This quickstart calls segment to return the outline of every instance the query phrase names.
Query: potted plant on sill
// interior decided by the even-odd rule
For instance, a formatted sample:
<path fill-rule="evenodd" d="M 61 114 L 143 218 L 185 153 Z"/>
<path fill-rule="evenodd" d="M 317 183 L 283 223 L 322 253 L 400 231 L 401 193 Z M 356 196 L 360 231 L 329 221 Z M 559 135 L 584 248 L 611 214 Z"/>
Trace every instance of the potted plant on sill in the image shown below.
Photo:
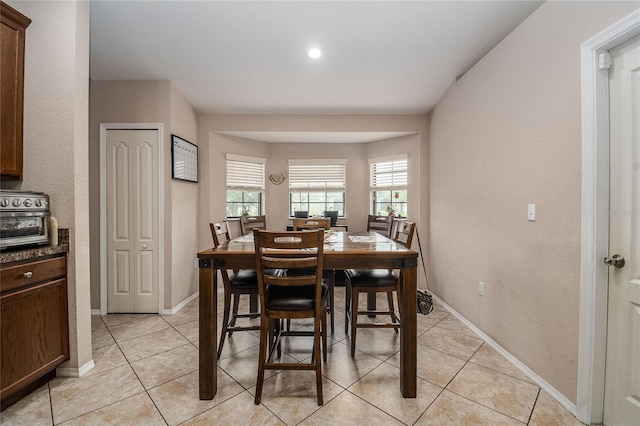
<path fill-rule="evenodd" d="M 386 211 L 387 209 L 388 216 L 395 217 L 396 207 L 395 205 L 390 204 L 386 206 Z"/>

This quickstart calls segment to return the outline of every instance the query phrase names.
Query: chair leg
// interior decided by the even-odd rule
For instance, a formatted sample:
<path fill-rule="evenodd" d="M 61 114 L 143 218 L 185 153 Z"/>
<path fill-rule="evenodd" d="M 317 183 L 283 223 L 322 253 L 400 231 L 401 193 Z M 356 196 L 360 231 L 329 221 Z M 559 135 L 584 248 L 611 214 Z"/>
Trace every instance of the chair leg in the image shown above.
<path fill-rule="evenodd" d="M 327 321 L 326 308 L 323 313 L 322 324 L 322 340 L 323 358 L 324 362 L 327 362 L 327 332 L 326 334 L 327 328 Z"/>
<path fill-rule="evenodd" d="M 395 314 L 393 298 L 393 292 L 387 292 L 388 303 L 389 307 L 389 311 L 391 312 L 390 316 L 391 318 L 391 322 L 396 322 L 397 317 Z M 400 328 L 396 327 L 395 326 L 394 330 L 397 335 L 398 333 Z"/>
<path fill-rule="evenodd" d="M 231 295 L 229 291 L 224 291 L 224 312 L 223 316 L 222 329 L 220 337 L 220 341 L 218 347 L 217 357 L 219 360 L 223 348 L 227 332 L 229 321 L 229 315 L 231 299 Z"/>
<path fill-rule="evenodd" d="M 351 292 L 351 357 L 355 357 L 356 333 L 358 315 L 359 293 L 358 289 L 352 287 Z"/>
<path fill-rule="evenodd" d="M 331 270 L 327 273 L 327 277 L 329 292 L 329 306 L 330 316 L 331 334 L 334 334 L 335 331 L 334 326 L 334 313 L 335 309 L 334 304 L 334 299 L 335 277 L 335 270 Z"/>
<path fill-rule="evenodd" d="M 239 294 L 235 294 L 233 298 L 234 299 L 233 308 L 230 324 L 231 327 L 235 327 L 236 323 L 239 306 L 240 296 Z M 229 337 L 231 337 L 233 333 L 233 331 L 229 331 Z"/>
<path fill-rule="evenodd" d="M 322 376 L 321 371 L 322 365 L 320 350 L 320 326 L 321 318 L 316 317 L 314 323 L 314 332 L 315 336 L 314 341 L 314 352 L 317 392 L 317 397 L 318 405 L 321 406 L 323 405 L 322 383 Z M 325 328 L 326 326 L 326 308 L 325 310 Z"/>
<path fill-rule="evenodd" d="M 345 284 L 345 334 L 348 335 L 349 326 L 349 322 L 351 318 L 350 310 L 351 308 L 350 304 L 351 296 L 351 287 L 350 282 L 348 279 Z"/>
<path fill-rule="evenodd" d="M 265 359 L 267 348 L 267 342 L 270 333 L 269 329 L 271 324 L 271 320 L 265 317 L 261 318 L 260 338 L 259 361 L 256 386 L 256 390 L 254 402 L 255 405 L 259 405 L 261 401 L 261 396 L 263 387 L 265 367 Z"/>

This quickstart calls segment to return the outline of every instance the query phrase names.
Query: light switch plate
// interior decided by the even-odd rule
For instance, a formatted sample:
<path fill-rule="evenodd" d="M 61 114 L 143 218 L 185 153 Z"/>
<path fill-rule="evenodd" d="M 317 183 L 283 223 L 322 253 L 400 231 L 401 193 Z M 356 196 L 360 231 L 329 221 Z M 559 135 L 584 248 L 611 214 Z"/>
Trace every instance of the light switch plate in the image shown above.
<path fill-rule="evenodd" d="M 528 221 L 536 222 L 536 204 L 528 204 Z"/>

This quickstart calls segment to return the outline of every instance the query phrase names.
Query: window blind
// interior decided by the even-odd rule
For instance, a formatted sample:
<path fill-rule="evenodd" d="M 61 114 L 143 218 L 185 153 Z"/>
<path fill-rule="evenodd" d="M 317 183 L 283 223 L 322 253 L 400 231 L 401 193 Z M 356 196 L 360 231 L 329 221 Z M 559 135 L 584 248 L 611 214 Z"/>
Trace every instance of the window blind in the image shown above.
<path fill-rule="evenodd" d="M 254 157 L 241 156 L 232 154 L 227 154 L 226 158 L 227 162 L 227 189 L 265 190 L 265 159 Z"/>
<path fill-rule="evenodd" d="M 344 191 L 346 187 L 346 160 L 341 159 L 335 160 L 289 160 L 289 189 L 294 190 L 308 189 L 311 190 L 333 190 Z"/>
<path fill-rule="evenodd" d="M 406 187 L 408 183 L 408 163 L 406 155 L 400 156 L 369 160 L 370 166 L 370 184 L 371 188 L 375 188 L 392 187 L 397 188 L 402 187 Z"/>

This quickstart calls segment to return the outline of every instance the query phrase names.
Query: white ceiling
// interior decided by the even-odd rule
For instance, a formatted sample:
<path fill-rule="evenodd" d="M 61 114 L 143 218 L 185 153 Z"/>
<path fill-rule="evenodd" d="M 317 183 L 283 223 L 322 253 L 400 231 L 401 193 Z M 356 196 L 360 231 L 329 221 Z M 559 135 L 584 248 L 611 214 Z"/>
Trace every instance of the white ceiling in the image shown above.
<path fill-rule="evenodd" d="M 544 2 L 538 1 L 248 1 L 113 1 L 91 0 L 91 78 L 95 80 L 169 79 L 198 112 L 226 114 L 424 114 L 431 110 L 451 83 L 465 72 Z M 305 53 L 312 45 L 322 48 L 323 56 L 317 60 L 310 60 Z"/>

